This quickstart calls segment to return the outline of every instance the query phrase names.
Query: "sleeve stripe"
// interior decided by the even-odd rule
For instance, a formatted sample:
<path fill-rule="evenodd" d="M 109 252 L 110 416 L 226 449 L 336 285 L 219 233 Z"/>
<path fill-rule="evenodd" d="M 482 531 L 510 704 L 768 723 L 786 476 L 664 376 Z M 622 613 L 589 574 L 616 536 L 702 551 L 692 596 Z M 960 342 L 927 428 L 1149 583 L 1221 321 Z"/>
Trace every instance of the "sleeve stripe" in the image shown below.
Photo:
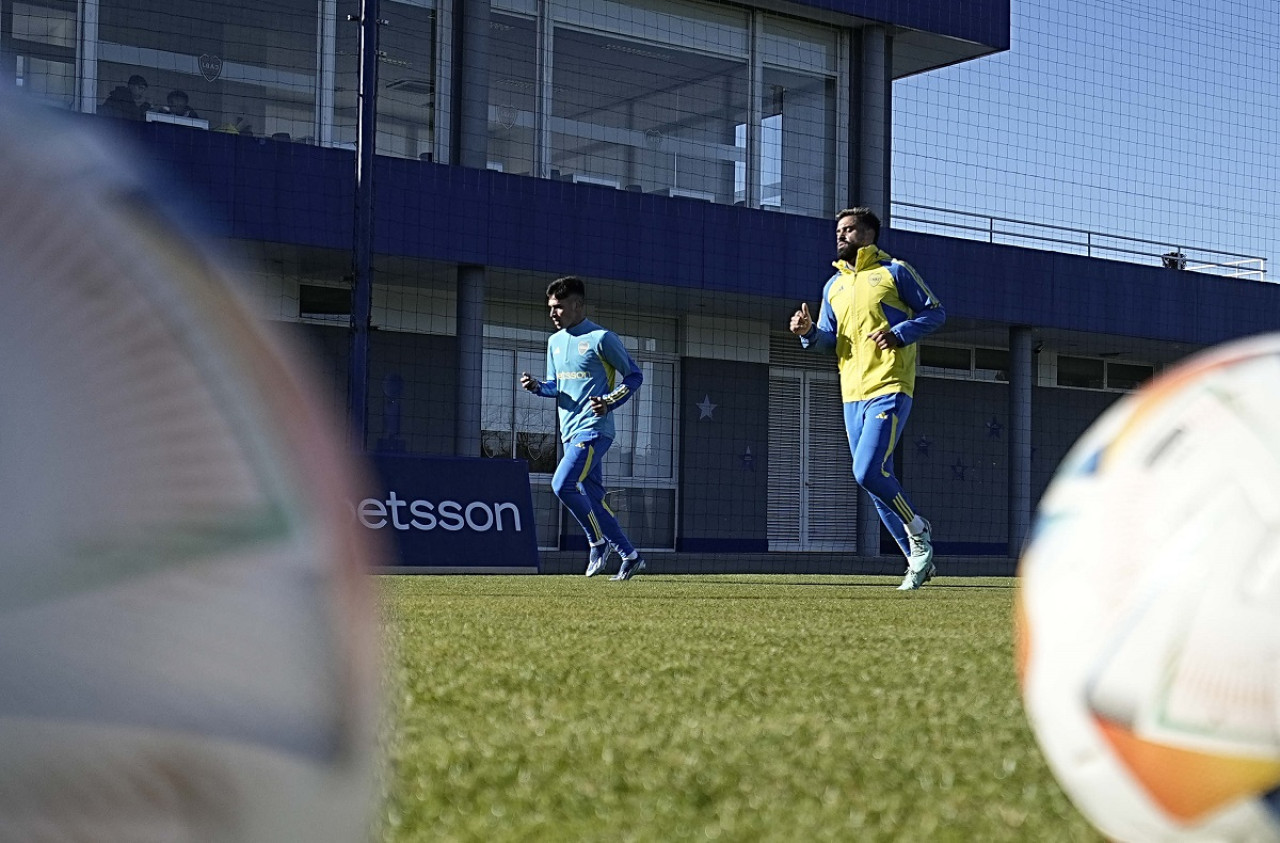
<path fill-rule="evenodd" d="M 906 263 L 895 259 L 893 263 L 905 269 L 910 275 L 925 295 L 930 306 L 937 306 L 941 303 L 926 283 L 913 267 Z"/>

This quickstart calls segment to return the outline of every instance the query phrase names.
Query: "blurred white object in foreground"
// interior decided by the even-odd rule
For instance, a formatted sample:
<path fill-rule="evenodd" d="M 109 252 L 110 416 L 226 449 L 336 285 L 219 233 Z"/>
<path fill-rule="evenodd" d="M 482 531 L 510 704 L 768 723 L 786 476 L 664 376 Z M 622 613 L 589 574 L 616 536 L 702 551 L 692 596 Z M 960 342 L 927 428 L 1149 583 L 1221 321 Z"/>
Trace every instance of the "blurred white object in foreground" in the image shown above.
<path fill-rule="evenodd" d="M 366 839 L 373 804 L 377 668 L 367 569 L 375 553 L 349 513 L 357 475 L 292 356 L 242 304 L 223 265 L 164 209 L 156 190 L 113 145 L 87 133 L 91 126 L 0 97 L 0 444 L 0 835 L 0 840 L 255 841 L 353 841 Z"/>

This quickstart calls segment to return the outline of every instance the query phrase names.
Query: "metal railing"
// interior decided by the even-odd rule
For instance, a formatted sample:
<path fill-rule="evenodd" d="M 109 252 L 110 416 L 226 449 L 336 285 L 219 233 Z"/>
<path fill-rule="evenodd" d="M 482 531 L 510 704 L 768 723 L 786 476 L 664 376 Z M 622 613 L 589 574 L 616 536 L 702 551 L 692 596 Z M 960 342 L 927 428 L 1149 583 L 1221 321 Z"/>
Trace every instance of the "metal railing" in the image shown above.
<path fill-rule="evenodd" d="M 1266 281 L 1266 258 L 1186 245 L 1104 233 L 1044 223 L 1038 223 L 899 201 L 893 201 L 892 227 L 905 230 L 965 237 L 995 243 L 1046 248 L 1067 253 L 1107 258 L 1141 264 L 1154 264 L 1171 269 L 1200 272 L 1228 277 Z"/>

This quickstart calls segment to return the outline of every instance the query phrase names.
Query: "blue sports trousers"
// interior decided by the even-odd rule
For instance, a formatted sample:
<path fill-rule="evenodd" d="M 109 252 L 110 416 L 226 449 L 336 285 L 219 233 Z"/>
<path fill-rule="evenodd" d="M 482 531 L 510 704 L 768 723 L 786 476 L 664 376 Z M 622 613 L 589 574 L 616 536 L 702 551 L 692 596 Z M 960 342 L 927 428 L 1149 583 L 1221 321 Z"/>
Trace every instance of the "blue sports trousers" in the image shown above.
<path fill-rule="evenodd" d="M 910 554 L 905 524 L 914 518 L 915 512 L 894 472 L 893 451 L 900 439 L 912 406 L 912 397 L 898 391 L 866 400 L 843 403 L 844 420 L 853 462 L 853 473 L 857 483 L 870 493 L 881 519 L 906 556 Z"/>
<path fill-rule="evenodd" d="M 589 432 L 574 437 L 564 445 L 564 453 L 552 479 L 552 490 L 571 512 L 592 544 L 606 539 L 624 557 L 634 552 L 634 547 L 622 530 L 614 514 L 604 501 L 606 491 L 603 482 L 602 461 L 613 441 L 594 432 Z"/>

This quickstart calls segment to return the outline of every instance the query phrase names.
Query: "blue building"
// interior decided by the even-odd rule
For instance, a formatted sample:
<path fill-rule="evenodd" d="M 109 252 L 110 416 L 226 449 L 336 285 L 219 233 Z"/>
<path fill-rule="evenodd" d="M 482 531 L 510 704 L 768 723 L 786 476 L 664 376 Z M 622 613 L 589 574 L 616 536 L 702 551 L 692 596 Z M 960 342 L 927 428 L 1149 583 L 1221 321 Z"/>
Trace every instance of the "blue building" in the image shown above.
<path fill-rule="evenodd" d="M 520 371 L 541 372 L 548 330 L 542 291 L 549 280 L 568 273 L 587 278 L 592 317 L 618 332 L 645 370 L 645 388 L 624 410 L 607 466 L 614 508 L 658 570 L 901 570 L 871 508 L 852 482 L 831 361 L 802 354 L 785 324 L 800 300 L 817 303 L 833 252 L 832 216 L 842 206 L 870 204 L 888 223 L 880 244 L 918 269 L 948 307 L 949 323 L 922 347 L 923 381 L 898 459 L 900 475 L 956 569 L 1007 573 L 1056 461 L 1102 409 L 1164 366 L 1207 344 L 1280 327 L 1280 292 L 1259 277 L 1232 277 L 1141 249 L 1077 247 L 1061 235 L 996 237 L 996 221 L 948 226 L 893 201 L 890 172 L 894 80 L 1009 49 L 1009 0 L 932 3 L 892 0 L 381 0 L 376 90 L 372 315 L 366 449 L 408 454 L 515 458 L 529 461 L 544 570 L 578 570 L 582 540 L 547 488 L 558 442 L 552 405 L 515 389 Z M 254 285 L 263 317 L 287 323 L 314 347 L 339 409 L 349 404 L 350 300 L 360 91 L 358 2 L 299 0 L 170 3 L 153 0 L 27 0 L 0 4 L 0 59 L 22 89 L 70 111 L 115 117 L 142 155 L 191 194 L 218 234 L 257 260 Z"/>

